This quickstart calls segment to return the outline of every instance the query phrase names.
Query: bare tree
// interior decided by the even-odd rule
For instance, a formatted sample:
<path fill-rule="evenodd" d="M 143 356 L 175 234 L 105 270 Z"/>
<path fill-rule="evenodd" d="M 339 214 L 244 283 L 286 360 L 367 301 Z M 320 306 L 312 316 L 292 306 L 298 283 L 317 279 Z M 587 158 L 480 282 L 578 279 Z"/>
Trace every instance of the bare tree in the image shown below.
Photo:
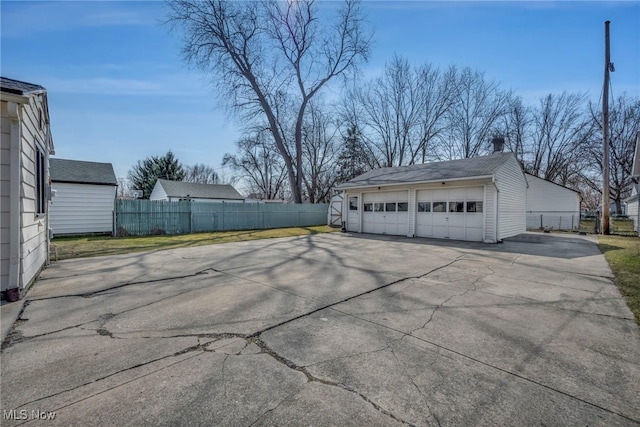
<path fill-rule="evenodd" d="M 215 0 L 176 0 L 169 3 L 169 22 L 183 30 L 183 56 L 187 62 L 213 74 L 218 87 L 226 96 L 226 103 L 233 110 L 241 114 L 246 121 L 265 120 L 272 134 L 276 149 L 284 162 L 293 198 L 296 203 L 302 203 L 303 173 L 303 120 L 310 101 L 333 79 L 355 69 L 360 62 L 367 59 L 370 48 L 370 36 L 364 33 L 358 1 L 347 0 L 338 11 L 334 22 L 326 24 L 318 18 L 319 14 L 313 1 L 292 1 L 284 2 L 273 0 L 254 2 Z M 283 124 L 283 112 L 292 112 L 295 117 L 292 134 L 284 131 L 292 128 Z"/>
<path fill-rule="evenodd" d="M 322 203 L 330 201 L 330 192 L 339 177 L 339 172 L 337 163 L 339 130 L 338 126 L 327 111 L 323 111 L 323 107 L 317 103 L 311 103 L 308 109 L 303 128 L 304 182 L 308 199 L 312 203 Z"/>
<path fill-rule="evenodd" d="M 506 112 L 499 121 L 499 129 L 498 133 L 505 139 L 505 145 L 507 150 L 514 153 L 519 161 L 525 164 L 530 150 L 532 126 L 533 121 L 531 108 L 523 104 L 522 98 L 518 97 L 514 97 L 509 104 Z"/>
<path fill-rule="evenodd" d="M 497 81 L 486 81 L 483 72 L 474 71 L 467 67 L 457 75 L 457 87 L 455 100 L 447 115 L 448 125 L 447 132 L 440 150 L 442 156 L 449 159 L 475 157 L 486 152 L 491 138 L 496 133 L 500 120 L 508 110 L 511 100 L 511 92 L 501 90 Z"/>
<path fill-rule="evenodd" d="M 562 185 L 568 185 L 577 176 L 581 174 L 586 166 L 585 149 L 588 145 L 591 132 L 588 120 L 584 113 L 586 98 L 583 94 L 569 94 L 565 92 L 560 95 L 550 94 L 540 99 L 539 107 L 533 110 L 533 125 L 529 158 L 525 165 L 529 173 Z"/>
<path fill-rule="evenodd" d="M 266 132 L 262 131 L 252 136 L 244 138 L 236 142 L 237 154 L 224 154 L 222 165 L 231 167 L 245 182 L 248 193 L 254 194 L 263 199 L 270 200 L 284 198 L 285 192 L 286 171 L 281 159 L 273 149 L 273 142 L 267 137 Z"/>
<path fill-rule="evenodd" d="M 615 100 L 609 111 L 609 166 L 610 174 L 609 179 L 610 195 L 616 206 L 616 213 L 622 213 L 622 201 L 631 194 L 632 186 L 631 176 L 636 136 L 640 129 L 640 99 L 631 97 L 624 93 Z M 589 109 L 594 131 L 590 147 L 591 163 L 596 170 L 602 170 L 602 113 L 590 102 Z"/>
<path fill-rule="evenodd" d="M 185 173 L 183 181 L 188 182 L 210 184 L 216 184 L 220 183 L 219 177 L 215 169 L 210 166 L 200 163 L 202 164 L 195 164 L 191 166 L 184 166 Z"/>

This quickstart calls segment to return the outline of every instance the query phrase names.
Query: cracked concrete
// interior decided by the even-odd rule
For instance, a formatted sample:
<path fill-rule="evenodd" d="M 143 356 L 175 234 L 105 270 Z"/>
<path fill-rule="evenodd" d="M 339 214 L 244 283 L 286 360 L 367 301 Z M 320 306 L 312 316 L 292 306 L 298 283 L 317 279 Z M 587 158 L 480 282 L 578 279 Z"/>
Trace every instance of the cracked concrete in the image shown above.
<path fill-rule="evenodd" d="M 37 421 L 8 419 L 9 410 L 56 411 L 55 425 L 426 425 L 636 425 L 640 424 L 640 333 L 611 279 L 611 273 L 593 241 L 587 238 L 526 233 L 500 245 L 336 234 L 258 241 L 54 263 L 29 292 L 20 315 L 2 344 L 1 365 L 3 425 L 31 424 Z"/>

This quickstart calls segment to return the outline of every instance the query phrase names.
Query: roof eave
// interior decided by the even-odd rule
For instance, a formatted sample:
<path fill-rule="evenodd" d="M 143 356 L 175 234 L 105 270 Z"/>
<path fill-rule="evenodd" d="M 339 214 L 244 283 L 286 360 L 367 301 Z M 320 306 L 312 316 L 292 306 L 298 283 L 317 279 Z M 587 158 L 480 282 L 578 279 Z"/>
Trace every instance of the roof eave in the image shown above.
<path fill-rule="evenodd" d="M 402 183 L 394 184 L 372 184 L 366 185 L 348 186 L 340 185 L 335 188 L 338 190 L 343 190 L 343 191 L 356 189 L 360 189 L 389 187 L 393 187 L 411 185 L 419 185 L 436 183 L 441 182 L 455 182 L 476 180 L 485 179 L 494 179 L 494 174 L 489 175 L 485 175 L 465 177 L 458 178 L 440 179 L 420 181 L 410 181 Z"/>
<path fill-rule="evenodd" d="M 7 91 L 6 89 L 2 89 L 0 97 L 2 101 L 13 102 L 21 104 L 28 104 L 29 102 L 29 97 L 27 96 L 22 95 Z"/>

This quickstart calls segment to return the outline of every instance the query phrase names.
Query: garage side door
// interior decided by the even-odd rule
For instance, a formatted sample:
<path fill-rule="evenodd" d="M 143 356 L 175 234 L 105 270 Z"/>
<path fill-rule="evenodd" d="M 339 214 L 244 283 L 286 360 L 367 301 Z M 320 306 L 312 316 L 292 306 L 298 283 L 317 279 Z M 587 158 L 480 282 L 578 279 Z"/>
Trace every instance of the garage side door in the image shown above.
<path fill-rule="evenodd" d="M 367 193 L 363 195 L 363 232 L 367 233 L 397 235 L 406 235 L 408 228 L 408 191 L 396 191 L 392 192 L 387 192 Z"/>
<path fill-rule="evenodd" d="M 417 194 L 416 207 L 416 235 L 422 237 L 446 238 L 471 241 L 483 241 L 483 213 L 484 187 L 472 187 L 456 189 L 419 190 Z"/>

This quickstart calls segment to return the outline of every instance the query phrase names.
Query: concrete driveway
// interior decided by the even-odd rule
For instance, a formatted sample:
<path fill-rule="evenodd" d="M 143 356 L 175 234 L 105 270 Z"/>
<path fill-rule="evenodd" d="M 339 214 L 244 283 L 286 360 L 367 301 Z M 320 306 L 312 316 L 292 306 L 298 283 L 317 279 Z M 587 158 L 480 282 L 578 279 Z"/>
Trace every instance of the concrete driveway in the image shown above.
<path fill-rule="evenodd" d="M 382 426 L 405 425 L 638 425 L 640 421 L 640 332 L 611 278 L 611 272 L 593 240 L 576 236 L 526 234 L 496 245 L 334 233 L 59 262 L 47 269 L 27 296 L 23 311 L 1 347 L 2 425 L 20 424 L 56 414 L 46 425 L 238 425 L 353 425 Z"/>

